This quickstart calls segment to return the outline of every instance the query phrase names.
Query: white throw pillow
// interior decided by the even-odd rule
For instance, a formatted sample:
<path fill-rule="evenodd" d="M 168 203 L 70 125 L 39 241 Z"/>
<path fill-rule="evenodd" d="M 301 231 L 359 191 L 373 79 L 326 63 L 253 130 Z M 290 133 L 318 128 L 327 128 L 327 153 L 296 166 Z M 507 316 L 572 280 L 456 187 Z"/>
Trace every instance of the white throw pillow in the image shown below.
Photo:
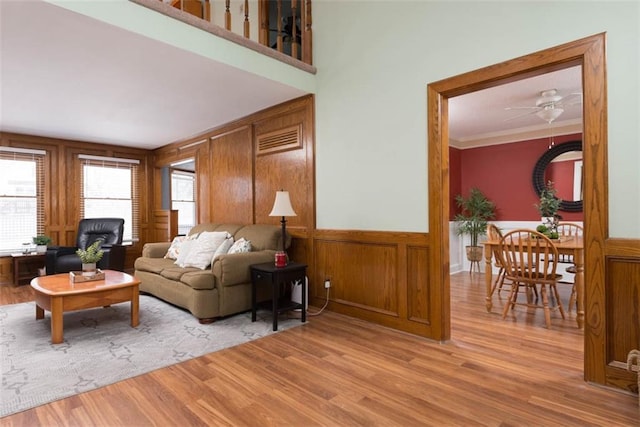
<path fill-rule="evenodd" d="M 202 232 L 195 241 L 195 245 L 191 250 L 188 256 L 180 266 L 181 267 L 195 267 L 204 270 L 210 265 L 213 255 L 218 248 L 229 236 L 229 232 Z"/>
<path fill-rule="evenodd" d="M 177 259 L 180 252 L 180 248 L 183 242 L 186 240 L 187 236 L 176 236 L 173 240 L 167 252 L 164 257 L 166 259 L 172 259 L 176 260 Z"/>
<path fill-rule="evenodd" d="M 215 252 L 211 261 L 212 264 L 220 255 L 227 254 L 232 245 L 233 245 L 234 241 L 233 237 L 229 237 L 221 244 Z"/>
<path fill-rule="evenodd" d="M 230 254 L 249 252 L 251 251 L 251 241 L 249 240 L 245 240 L 244 238 L 240 238 L 242 239 L 237 240 L 231 247 L 227 253 Z"/>
<path fill-rule="evenodd" d="M 180 245 L 176 260 L 174 263 L 179 266 L 184 263 L 195 245 L 196 240 L 199 235 L 195 234 L 194 235 L 190 235 L 185 238 Z"/>

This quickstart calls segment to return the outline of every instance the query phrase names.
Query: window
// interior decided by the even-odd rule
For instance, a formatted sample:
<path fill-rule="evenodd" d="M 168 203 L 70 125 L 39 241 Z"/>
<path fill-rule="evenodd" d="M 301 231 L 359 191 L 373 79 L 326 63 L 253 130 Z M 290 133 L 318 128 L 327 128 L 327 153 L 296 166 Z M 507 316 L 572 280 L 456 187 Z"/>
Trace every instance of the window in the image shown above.
<path fill-rule="evenodd" d="M 195 186 L 195 173 L 191 172 L 171 169 L 171 190 L 172 210 L 178 210 L 178 234 L 187 234 L 190 229 L 195 225 L 196 219 Z"/>
<path fill-rule="evenodd" d="M 0 147 L 0 169 L 2 173 L 0 177 L 0 215 L 2 219 L 0 223 L 0 252 L 14 252 L 22 250 L 25 243 L 31 244 L 34 236 L 44 234 L 44 159 L 45 151 L 14 148 L 10 147 Z"/>
<path fill-rule="evenodd" d="M 123 242 L 130 243 L 139 240 L 139 181 L 138 177 L 139 161 L 126 159 L 79 155 L 82 167 L 81 180 L 81 203 L 80 212 L 81 218 L 93 218 L 108 217 L 121 218 L 125 219 Z"/>

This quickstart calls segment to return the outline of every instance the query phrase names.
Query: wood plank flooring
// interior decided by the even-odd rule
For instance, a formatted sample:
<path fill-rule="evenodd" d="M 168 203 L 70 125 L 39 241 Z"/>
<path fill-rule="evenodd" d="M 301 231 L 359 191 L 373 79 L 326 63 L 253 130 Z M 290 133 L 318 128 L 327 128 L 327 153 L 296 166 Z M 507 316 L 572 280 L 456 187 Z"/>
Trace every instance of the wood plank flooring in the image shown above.
<path fill-rule="evenodd" d="M 633 426 L 640 425 L 640 415 L 637 396 L 583 382 L 583 336 L 575 325 L 575 311 L 564 321 L 555 312 L 552 316 L 552 329 L 545 329 L 543 313 L 519 307 L 503 321 L 500 314 L 506 294 L 500 300 L 494 297 L 494 313 L 487 313 L 484 307 L 484 275 L 464 272 L 451 277 L 452 339 L 446 343 L 439 343 L 330 312 L 310 318 L 307 324 L 255 341 L 211 354 L 1 419 L 2 426 L 142 426 L 146 425 L 291 426 Z M 29 286 L 0 286 L 0 305 L 32 300 Z"/>

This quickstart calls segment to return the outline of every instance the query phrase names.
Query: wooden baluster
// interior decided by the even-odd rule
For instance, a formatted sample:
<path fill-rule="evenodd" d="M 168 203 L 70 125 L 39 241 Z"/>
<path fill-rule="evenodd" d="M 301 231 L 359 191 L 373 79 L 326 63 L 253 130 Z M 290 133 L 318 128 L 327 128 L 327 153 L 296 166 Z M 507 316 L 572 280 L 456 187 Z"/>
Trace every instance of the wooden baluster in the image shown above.
<path fill-rule="evenodd" d="M 311 0 L 305 0 L 305 11 L 304 32 L 302 35 L 302 61 L 308 64 L 312 65 L 312 23 L 311 4 Z"/>
<path fill-rule="evenodd" d="M 292 20 L 291 37 L 291 57 L 298 59 L 298 47 L 296 29 L 296 22 L 297 0 L 292 0 L 291 3 Z"/>
<path fill-rule="evenodd" d="M 278 52 L 283 52 L 283 47 L 282 24 L 282 0 L 277 0 L 277 42 L 276 46 Z"/>
<path fill-rule="evenodd" d="M 245 0 L 244 5 L 244 13 L 245 17 L 244 22 L 244 37 L 246 38 L 250 38 L 250 34 L 249 13 L 249 4 L 248 0 Z"/>
<path fill-rule="evenodd" d="M 225 3 L 226 7 L 225 14 L 225 29 L 231 31 L 231 21 L 230 4 L 230 0 L 226 0 Z"/>

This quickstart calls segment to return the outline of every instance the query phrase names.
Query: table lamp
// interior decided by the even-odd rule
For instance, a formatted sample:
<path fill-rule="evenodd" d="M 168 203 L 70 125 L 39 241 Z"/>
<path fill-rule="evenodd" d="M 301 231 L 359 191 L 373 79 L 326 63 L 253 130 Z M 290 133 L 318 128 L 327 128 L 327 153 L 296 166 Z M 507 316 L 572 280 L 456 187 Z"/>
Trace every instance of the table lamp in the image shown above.
<path fill-rule="evenodd" d="M 277 251 L 275 258 L 275 263 L 276 267 L 283 267 L 287 265 L 287 257 L 285 249 L 286 241 L 286 216 L 297 216 L 292 207 L 288 191 L 281 190 L 276 192 L 276 198 L 271 212 L 268 216 L 281 216 L 282 236 L 282 251 Z"/>

